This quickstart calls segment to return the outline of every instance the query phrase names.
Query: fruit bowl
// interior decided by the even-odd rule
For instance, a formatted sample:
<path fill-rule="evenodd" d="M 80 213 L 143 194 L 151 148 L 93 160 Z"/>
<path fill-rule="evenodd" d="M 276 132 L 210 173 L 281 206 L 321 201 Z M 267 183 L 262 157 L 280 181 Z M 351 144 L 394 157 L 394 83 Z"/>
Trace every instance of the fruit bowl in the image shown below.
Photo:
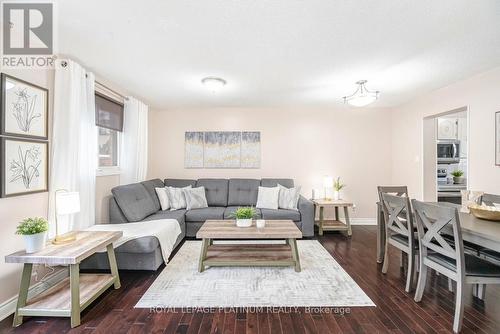
<path fill-rule="evenodd" d="M 480 219 L 488 220 L 493 221 L 500 221 L 500 208 L 499 208 L 492 206 L 481 205 L 473 204 L 475 205 L 470 205 L 469 207 L 471 214 Z"/>

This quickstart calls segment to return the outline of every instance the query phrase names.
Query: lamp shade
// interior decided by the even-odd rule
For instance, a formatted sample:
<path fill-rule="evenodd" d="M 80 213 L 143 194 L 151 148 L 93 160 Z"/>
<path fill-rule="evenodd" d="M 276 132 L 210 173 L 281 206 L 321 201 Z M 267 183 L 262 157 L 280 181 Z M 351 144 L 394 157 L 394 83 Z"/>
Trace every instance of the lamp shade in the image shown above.
<path fill-rule="evenodd" d="M 323 187 L 328 188 L 329 188 L 333 187 L 333 183 L 334 181 L 332 176 L 324 176 L 323 179 Z"/>
<path fill-rule="evenodd" d="M 78 192 L 58 192 L 55 199 L 56 215 L 66 215 L 76 213 L 80 211 L 80 198 Z"/>

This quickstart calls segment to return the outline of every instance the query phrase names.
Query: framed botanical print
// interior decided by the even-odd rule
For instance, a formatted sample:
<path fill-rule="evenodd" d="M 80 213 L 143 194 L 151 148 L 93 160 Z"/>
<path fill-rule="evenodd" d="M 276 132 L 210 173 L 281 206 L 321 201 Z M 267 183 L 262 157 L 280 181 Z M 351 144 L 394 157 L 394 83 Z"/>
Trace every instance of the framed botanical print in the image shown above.
<path fill-rule="evenodd" d="M 499 111 L 495 113 L 495 164 L 500 167 L 500 111 Z"/>
<path fill-rule="evenodd" d="M 27 139 L 9 138 L 2 137 L 0 142 L 1 146 L 0 169 L 0 197 L 8 197 L 40 192 L 44 192 L 48 190 L 48 143 L 43 141 L 35 141 Z"/>
<path fill-rule="evenodd" d="M 48 140 L 48 90 L 14 77 L 1 73 L 1 102 L 0 135 Z"/>

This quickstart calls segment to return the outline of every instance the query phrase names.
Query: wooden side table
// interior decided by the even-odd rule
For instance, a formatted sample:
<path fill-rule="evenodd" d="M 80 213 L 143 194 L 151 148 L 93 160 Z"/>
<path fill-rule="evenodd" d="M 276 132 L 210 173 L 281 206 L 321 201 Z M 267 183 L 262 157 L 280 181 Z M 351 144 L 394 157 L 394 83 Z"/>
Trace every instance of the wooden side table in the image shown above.
<path fill-rule="evenodd" d="M 319 220 L 315 221 L 315 222 L 318 227 L 319 231 L 319 235 L 323 235 L 324 231 L 346 231 L 348 236 L 352 236 L 352 232 L 351 225 L 349 215 L 349 208 L 353 207 L 353 203 L 343 200 L 334 200 L 316 199 L 312 201 L 316 207 L 314 208 L 319 207 Z M 333 207 L 335 211 L 335 220 L 324 220 L 324 207 Z M 341 221 L 339 217 L 339 208 L 343 208 L 345 218 L 345 222 Z"/>
<path fill-rule="evenodd" d="M 58 316 L 71 318 L 71 328 L 80 325 L 80 313 L 108 288 L 113 284 L 115 289 L 121 288 L 113 245 L 113 242 L 119 239 L 123 233 L 116 231 L 78 231 L 76 235 L 76 240 L 66 244 L 47 244 L 46 248 L 38 252 L 29 254 L 24 251 L 14 253 L 5 257 L 5 263 L 24 263 L 19 294 L 13 324 L 14 328 L 22 324 L 23 316 Z M 33 264 L 62 265 L 69 265 L 69 276 L 54 286 L 41 293 L 28 301 L 27 298 Z M 104 248 L 107 249 L 111 272 L 110 274 L 79 274 L 79 265 L 81 261 Z"/>

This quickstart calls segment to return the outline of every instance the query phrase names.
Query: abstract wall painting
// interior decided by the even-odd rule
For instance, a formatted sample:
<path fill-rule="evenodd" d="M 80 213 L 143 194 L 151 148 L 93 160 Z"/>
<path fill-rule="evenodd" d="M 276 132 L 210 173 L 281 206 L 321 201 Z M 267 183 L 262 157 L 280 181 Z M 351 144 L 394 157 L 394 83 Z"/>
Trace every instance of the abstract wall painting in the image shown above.
<path fill-rule="evenodd" d="M 185 168 L 203 168 L 204 144 L 204 132 L 185 132 Z"/>
<path fill-rule="evenodd" d="M 1 101 L 0 134 L 11 136 L 47 140 L 48 136 L 48 90 L 46 89 L 2 73 L 1 76 Z"/>
<path fill-rule="evenodd" d="M 241 168 L 260 168 L 260 159 L 261 155 L 260 150 L 260 144 L 261 140 L 260 136 L 260 132 L 241 132 Z"/>
<path fill-rule="evenodd" d="M 241 132 L 235 132 L 226 131 L 222 132 L 205 132 L 204 143 L 204 168 L 240 168 Z"/>
<path fill-rule="evenodd" d="M 25 139 L 1 138 L 2 157 L 0 162 L 1 184 L 1 197 L 7 197 L 47 191 L 48 189 L 48 142 L 34 141 Z"/>
<path fill-rule="evenodd" d="M 211 131 L 207 132 L 185 132 L 185 168 L 260 168 L 260 132 L 221 131 Z"/>

